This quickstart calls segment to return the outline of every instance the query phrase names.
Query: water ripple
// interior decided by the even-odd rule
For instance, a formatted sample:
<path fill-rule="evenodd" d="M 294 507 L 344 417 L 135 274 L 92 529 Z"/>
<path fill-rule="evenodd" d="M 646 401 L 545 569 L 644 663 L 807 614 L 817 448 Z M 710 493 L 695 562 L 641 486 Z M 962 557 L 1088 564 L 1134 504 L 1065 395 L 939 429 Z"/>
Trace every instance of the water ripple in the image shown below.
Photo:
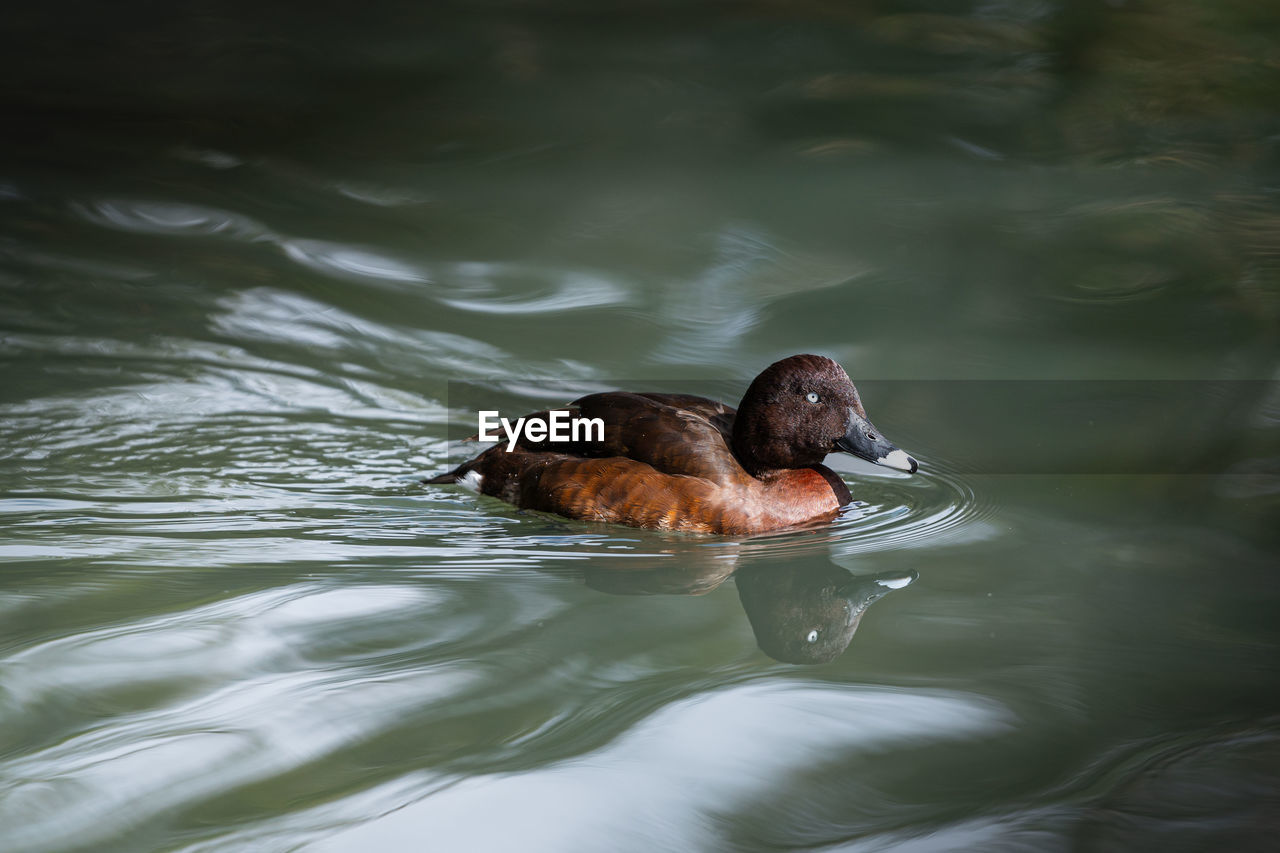
<path fill-rule="evenodd" d="M 467 838 L 472 846 L 497 849 L 514 836 L 525 850 L 572 850 L 576 838 L 610 838 L 610 827 L 628 824 L 633 838 L 649 849 L 715 849 L 724 843 L 708 814 L 728 814 L 768 794 L 779 780 L 809 771 L 823 762 L 846 759 L 851 752 L 880 750 L 902 742 L 921 744 L 960 738 L 995 737 L 1009 729 L 1014 717 L 997 703 L 975 697 L 935 691 L 834 690 L 815 685 L 763 681 L 712 691 L 669 705 L 630 728 L 617 741 L 583 759 L 572 759 L 522 773 L 473 776 L 392 812 L 307 847 L 311 850 L 404 849 L 397 839 L 425 837 Z M 636 824 L 627 818 L 637 812 L 663 815 L 662 822 Z M 496 809 L 505 817 L 499 826 L 486 818 Z"/>
<path fill-rule="evenodd" d="M 286 239 L 281 241 L 281 248 L 288 258 L 310 269 L 336 278 L 357 281 L 394 281 L 412 283 L 424 283 L 432 280 L 427 273 L 408 262 L 396 259 L 377 251 L 328 241 L 309 239 Z"/>
<path fill-rule="evenodd" d="M 83 219 L 97 225 L 111 229 L 143 234 L 181 236 L 200 236 L 225 235 L 245 240 L 263 239 L 270 236 L 269 231 L 257 221 L 240 214 L 191 203 L 164 201 L 115 199 L 73 203 L 72 207 Z"/>
<path fill-rule="evenodd" d="M 752 537 L 741 544 L 741 553 L 762 557 L 796 557 L 807 554 L 826 554 L 837 559 L 866 554 L 986 540 L 999 534 L 985 519 L 995 508 L 978 496 L 966 480 L 942 468 L 926 457 L 920 457 L 921 471 L 911 476 L 888 473 L 883 469 L 853 461 L 827 459 L 845 473 L 855 501 L 835 521 L 801 529 Z"/>
<path fill-rule="evenodd" d="M 888 479 L 855 487 L 855 498 L 866 505 L 849 515 L 840 526 L 841 533 L 837 553 L 854 554 L 911 548 L 934 548 L 941 544 L 978 541 L 998 534 L 984 519 L 995 509 L 989 502 L 980 498 L 966 480 L 939 467 L 924 457 L 920 461 L 923 471 L 911 477 Z"/>
<path fill-rule="evenodd" d="M 533 315 L 611 305 L 622 304 L 631 300 L 627 289 L 600 276 L 581 273 L 565 272 L 554 277 L 558 279 L 554 292 L 530 296 L 517 296 L 501 294 L 485 299 L 471 298 L 439 298 L 440 303 L 456 309 L 485 314 L 506 314 Z"/>

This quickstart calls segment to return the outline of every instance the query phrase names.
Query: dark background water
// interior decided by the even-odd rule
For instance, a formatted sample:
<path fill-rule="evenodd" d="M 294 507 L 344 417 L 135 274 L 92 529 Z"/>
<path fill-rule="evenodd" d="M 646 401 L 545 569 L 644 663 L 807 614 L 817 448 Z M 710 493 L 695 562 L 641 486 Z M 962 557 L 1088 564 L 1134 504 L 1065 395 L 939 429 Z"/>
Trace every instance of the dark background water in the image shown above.
<path fill-rule="evenodd" d="M 0 34 L 0 848 L 6 850 L 1270 850 L 1280 804 L 1277 325 L 1280 320 L 1280 6 L 1255 2 L 559 3 L 442 4 L 48 3 L 7 10 Z M 417 480 L 444 468 L 472 411 L 449 392 L 463 383 L 508 415 L 562 401 L 566 391 L 644 382 L 735 399 L 765 364 L 805 350 L 837 357 L 861 385 L 871 418 L 923 464 L 915 478 L 840 461 L 858 504 L 827 529 L 743 541 L 674 536 L 562 521 Z M 790 664 L 766 636 L 807 596 L 876 579 L 918 579 L 869 606 L 848 649 L 823 626 L 823 664 Z"/>

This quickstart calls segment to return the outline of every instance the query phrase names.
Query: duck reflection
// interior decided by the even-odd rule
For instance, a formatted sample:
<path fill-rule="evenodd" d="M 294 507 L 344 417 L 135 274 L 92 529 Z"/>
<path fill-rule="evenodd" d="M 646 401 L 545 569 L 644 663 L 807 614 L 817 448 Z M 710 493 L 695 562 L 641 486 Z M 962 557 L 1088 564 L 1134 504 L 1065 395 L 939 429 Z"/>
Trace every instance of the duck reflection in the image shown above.
<path fill-rule="evenodd" d="M 895 589 L 907 586 L 919 576 L 916 572 L 879 574 L 867 576 L 857 576 L 837 565 L 819 563 L 781 569 L 776 566 L 751 566 L 741 569 L 735 576 L 740 599 L 762 651 L 779 661 L 798 664 L 813 664 L 831 661 L 846 650 L 864 614 L 870 605 Z"/>
<path fill-rule="evenodd" d="M 586 572 L 586 585 L 603 592 L 620 595 L 674 594 L 697 595 L 708 593 L 733 576 L 738 589 L 739 597 L 761 650 L 778 661 L 796 664 L 817 664 L 832 661 L 847 649 L 867 608 L 891 591 L 905 587 L 918 578 L 917 572 L 890 572 L 859 576 L 831 562 L 805 562 L 783 565 L 750 565 L 739 568 L 736 552 L 728 552 L 696 560 L 693 564 L 676 559 L 664 564 L 624 568 L 593 567 Z"/>
<path fill-rule="evenodd" d="M 586 570 L 585 580 L 588 587 L 613 595 L 701 595 L 714 590 L 735 573 L 738 567 L 738 556 L 735 550 L 718 554 L 699 554 L 691 558 L 681 559 L 673 555 L 673 559 L 648 561 L 642 560 L 625 567 L 609 566 L 595 566 Z"/>

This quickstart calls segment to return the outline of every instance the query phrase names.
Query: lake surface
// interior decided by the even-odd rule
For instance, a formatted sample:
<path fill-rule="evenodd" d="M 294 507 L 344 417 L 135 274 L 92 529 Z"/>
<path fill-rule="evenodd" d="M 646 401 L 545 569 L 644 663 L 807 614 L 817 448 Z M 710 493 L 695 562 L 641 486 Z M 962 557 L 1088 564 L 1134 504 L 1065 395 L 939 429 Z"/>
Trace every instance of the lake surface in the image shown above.
<path fill-rule="evenodd" d="M 1265 3 L 1177 1 L 1148 8 L 1126 3 L 570 3 L 383 4 L 284 13 L 249 4 L 45 4 L 5 15 L 0 63 L 0 850 L 9 851 L 1272 850 L 1280 806 L 1280 385 L 1276 384 L 1280 312 L 1280 14 Z M 750 539 L 671 535 L 557 519 L 421 480 L 464 458 L 480 404 L 513 416 L 607 387 L 686 390 L 734 402 L 760 368 L 798 351 L 831 355 L 858 381 L 871 419 L 922 464 L 915 477 L 833 457 L 857 501 L 829 526 Z"/>

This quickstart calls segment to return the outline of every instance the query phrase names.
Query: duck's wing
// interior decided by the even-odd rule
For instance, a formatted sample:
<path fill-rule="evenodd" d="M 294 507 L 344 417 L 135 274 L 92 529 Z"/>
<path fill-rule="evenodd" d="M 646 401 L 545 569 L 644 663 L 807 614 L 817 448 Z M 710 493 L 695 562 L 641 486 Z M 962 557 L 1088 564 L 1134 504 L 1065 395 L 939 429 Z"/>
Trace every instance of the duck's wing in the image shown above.
<path fill-rule="evenodd" d="M 607 392 L 584 396 L 568 406 L 574 417 L 600 421 L 603 425 L 603 440 L 543 441 L 532 442 L 523 437 L 517 444 L 518 449 L 533 452 L 550 452 L 584 458 L 619 457 L 645 463 L 663 473 L 696 476 L 718 483 L 726 483 L 746 475 L 731 452 L 729 443 L 735 410 L 721 403 L 692 395 Z M 540 412 L 526 417 L 536 419 L 547 419 L 548 412 Z"/>
<path fill-rule="evenodd" d="M 638 395 L 660 404 L 683 410 L 702 417 L 720 432 L 727 447 L 730 443 L 734 418 L 737 410 L 718 401 L 694 395 L 657 393 L 642 393 Z"/>

